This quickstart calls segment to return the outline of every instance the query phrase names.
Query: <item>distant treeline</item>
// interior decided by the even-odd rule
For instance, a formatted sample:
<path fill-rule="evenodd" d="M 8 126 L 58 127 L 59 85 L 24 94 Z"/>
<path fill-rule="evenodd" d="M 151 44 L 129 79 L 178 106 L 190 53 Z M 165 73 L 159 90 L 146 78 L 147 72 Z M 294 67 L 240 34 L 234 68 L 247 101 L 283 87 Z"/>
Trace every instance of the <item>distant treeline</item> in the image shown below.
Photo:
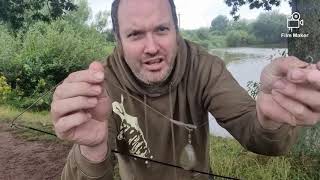
<path fill-rule="evenodd" d="M 287 16 L 276 11 L 272 11 L 270 12 L 262 13 L 254 20 L 245 20 L 233 21 L 229 20 L 226 16 L 220 15 L 213 19 L 211 23 L 211 27 L 207 28 L 202 28 L 194 30 L 181 30 L 184 37 L 199 44 L 208 49 L 224 47 L 250 46 L 255 45 L 260 45 L 271 44 L 275 45 L 280 46 L 286 43 L 286 38 L 280 38 L 281 33 L 287 32 Z"/>

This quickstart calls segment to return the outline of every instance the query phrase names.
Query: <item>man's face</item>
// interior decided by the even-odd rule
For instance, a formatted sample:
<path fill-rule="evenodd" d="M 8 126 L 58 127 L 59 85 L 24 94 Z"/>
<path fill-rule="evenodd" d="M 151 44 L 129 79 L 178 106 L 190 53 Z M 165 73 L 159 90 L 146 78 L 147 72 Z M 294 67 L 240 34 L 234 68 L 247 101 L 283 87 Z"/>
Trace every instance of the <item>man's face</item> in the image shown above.
<path fill-rule="evenodd" d="M 124 52 L 124 57 L 128 65 L 136 77 L 145 83 L 150 84 L 157 84 L 162 82 L 167 79 L 173 67 L 175 56 L 176 58 L 177 45 L 176 31 L 170 7 L 168 0 L 121 0 L 120 3 L 118 13 L 119 29 L 122 47 Z"/>

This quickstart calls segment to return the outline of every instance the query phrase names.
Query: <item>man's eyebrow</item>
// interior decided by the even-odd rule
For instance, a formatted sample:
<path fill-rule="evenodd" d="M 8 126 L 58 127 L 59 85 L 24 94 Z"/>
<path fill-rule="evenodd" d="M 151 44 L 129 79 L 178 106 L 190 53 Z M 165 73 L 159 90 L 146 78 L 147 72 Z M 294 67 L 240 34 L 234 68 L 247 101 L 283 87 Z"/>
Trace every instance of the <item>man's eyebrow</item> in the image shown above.
<path fill-rule="evenodd" d="M 136 28 L 129 28 L 131 29 L 127 29 L 125 32 L 125 34 L 138 33 L 143 33 L 144 31 L 144 30 Z"/>
<path fill-rule="evenodd" d="M 160 23 L 155 27 L 159 27 L 164 26 L 168 27 L 172 24 L 169 22 L 162 22 L 164 23 Z"/>
<path fill-rule="evenodd" d="M 144 32 L 144 30 L 136 26 L 132 27 L 130 27 L 124 31 L 127 35 L 128 34 L 134 32 Z M 169 27 L 170 27 L 171 24 L 170 21 L 168 22 L 163 22 L 156 25 L 155 28 L 164 27 L 162 26 Z"/>

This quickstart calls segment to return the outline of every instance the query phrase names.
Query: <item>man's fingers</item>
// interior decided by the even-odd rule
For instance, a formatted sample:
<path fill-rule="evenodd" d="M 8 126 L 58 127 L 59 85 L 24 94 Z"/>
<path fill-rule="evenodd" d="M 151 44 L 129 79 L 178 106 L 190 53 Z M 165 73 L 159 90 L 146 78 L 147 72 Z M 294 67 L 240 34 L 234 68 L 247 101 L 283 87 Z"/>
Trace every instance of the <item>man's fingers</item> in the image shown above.
<path fill-rule="evenodd" d="M 102 91 L 102 87 L 99 85 L 94 85 L 84 82 L 79 82 L 75 83 L 64 83 L 58 86 L 55 91 L 53 95 L 53 99 L 56 100 L 64 99 L 79 96 L 96 96 L 100 95 Z"/>
<path fill-rule="evenodd" d="M 111 104 L 111 100 L 108 96 L 104 97 L 98 98 L 98 103 L 96 107 L 92 109 L 89 110 L 89 111 L 93 116 L 92 118 L 98 121 L 104 121 L 109 117 L 111 112 L 112 112 Z"/>
<path fill-rule="evenodd" d="M 272 65 L 274 69 L 274 75 L 279 76 L 281 76 L 287 74 L 290 69 L 300 68 L 304 68 L 308 66 L 308 63 L 304 62 L 293 56 L 288 56 L 290 57 L 282 58 L 281 58 L 274 60 L 273 65 Z"/>
<path fill-rule="evenodd" d="M 269 118 L 279 123 L 285 123 L 294 126 L 296 125 L 296 121 L 292 115 L 278 104 L 272 97 L 272 95 L 270 94 L 261 93 L 258 97 L 258 101 L 261 103 L 258 103 L 260 109 L 263 114 Z"/>
<path fill-rule="evenodd" d="M 273 85 L 273 90 L 275 90 L 293 99 L 297 100 L 297 101 L 310 107 L 314 110 L 320 112 L 320 101 L 317 99 L 320 99 L 320 91 L 316 90 L 310 86 L 292 83 L 283 79 L 276 81 Z"/>
<path fill-rule="evenodd" d="M 86 82 L 95 84 L 100 83 L 104 80 L 104 72 L 102 71 L 87 70 L 83 70 L 81 71 L 77 71 L 70 74 L 64 81 L 64 83 L 81 82 Z"/>
<path fill-rule="evenodd" d="M 104 72 L 104 65 L 103 67 L 102 63 L 95 61 L 93 62 L 89 65 L 89 70 L 95 71 L 96 72 L 101 71 L 99 72 Z"/>
<path fill-rule="evenodd" d="M 76 127 L 91 119 L 91 115 L 88 113 L 83 112 L 85 111 L 79 111 L 79 112 L 68 115 L 61 118 L 55 123 L 55 130 L 57 134 L 64 134 L 71 129 Z"/>
<path fill-rule="evenodd" d="M 320 71 L 318 70 L 314 70 L 310 72 L 307 77 L 308 82 L 310 82 L 310 84 L 319 90 L 320 90 Z"/>
<path fill-rule="evenodd" d="M 78 97 L 69 98 L 56 101 L 53 101 L 51 105 L 51 114 L 53 115 L 53 119 L 56 120 L 63 116 L 72 112 L 79 111 L 84 109 L 88 109 L 92 108 L 96 106 L 98 102 L 97 98 L 87 97 L 82 96 L 78 96 Z"/>
<path fill-rule="evenodd" d="M 310 71 L 309 69 L 295 68 L 290 70 L 289 70 L 287 74 L 287 80 L 289 80 L 289 81 L 294 83 L 298 83 L 302 84 L 303 83 L 307 83 L 307 75 Z"/>
<path fill-rule="evenodd" d="M 287 80 L 291 81 L 289 82 L 300 83 L 306 83 L 304 84 L 311 83 L 317 83 L 319 84 L 319 80 L 320 72 L 316 64 L 311 64 L 304 68 L 293 68 L 288 71 L 287 76 Z M 317 86 L 320 87 L 318 84 Z"/>
<path fill-rule="evenodd" d="M 319 114 L 317 114 L 313 112 L 304 105 L 290 98 L 289 98 L 274 90 L 272 90 L 272 98 L 284 109 L 294 116 L 294 119 L 296 119 L 296 125 L 312 125 L 316 124 L 319 117 L 320 117 Z"/>
<path fill-rule="evenodd" d="M 261 84 L 261 90 L 265 93 L 271 93 L 272 85 L 274 82 L 288 75 L 289 70 L 294 69 L 300 68 L 307 67 L 307 63 L 302 61 L 295 57 L 291 56 L 284 58 L 278 58 L 274 60 L 268 65 L 264 68 L 261 74 L 260 80 Z"/>

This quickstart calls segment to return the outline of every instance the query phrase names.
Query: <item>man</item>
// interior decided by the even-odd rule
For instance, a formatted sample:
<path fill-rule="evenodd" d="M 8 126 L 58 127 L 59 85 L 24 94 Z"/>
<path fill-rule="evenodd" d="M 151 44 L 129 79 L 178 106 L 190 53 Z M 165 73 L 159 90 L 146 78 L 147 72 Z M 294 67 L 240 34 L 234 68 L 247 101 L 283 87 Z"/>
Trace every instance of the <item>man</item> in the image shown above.
<path fill-rule="evenodd" d="M 320 120 L 320 106 L 319 97 L 320 79 L 319 64 L 310 66 L 294 57 L 278 59 L 266 66 L 261 75 L 261 88 L 256 103 L 234 79 L 219 58 L 209 54 L 194 44 L 181 38 L 178 31 L 175 7 L 172 0 L 115 0 L 112 7 L 112 17 L 114 29 L 118 44 L 113 53 L 107 59 L 104 67 L 99 62 L 93 62 L 88 69 L 70 74 L 54 93 L 51 111 L 56 133 L 62 139 L 74 142 L 74 146 L 69 155 L 61 179 L 112 179 L 113 162 L 111 150 L 117 150 L 122 154 L 116 154 L 122 179 L 208 179 L 208 176 L 170 167 L 124 155 L 129 154 L 144 158 L 150 159 L 205 172 L 209 172 L 208 141 L 208 111 L 213 114 L 221 126 L 225 128 L 246 148 L 257 153 L 269 155 L 279 155 L 285 153 L 294 142 L 297 132 L 297 126 L 314 125 Z"/>

